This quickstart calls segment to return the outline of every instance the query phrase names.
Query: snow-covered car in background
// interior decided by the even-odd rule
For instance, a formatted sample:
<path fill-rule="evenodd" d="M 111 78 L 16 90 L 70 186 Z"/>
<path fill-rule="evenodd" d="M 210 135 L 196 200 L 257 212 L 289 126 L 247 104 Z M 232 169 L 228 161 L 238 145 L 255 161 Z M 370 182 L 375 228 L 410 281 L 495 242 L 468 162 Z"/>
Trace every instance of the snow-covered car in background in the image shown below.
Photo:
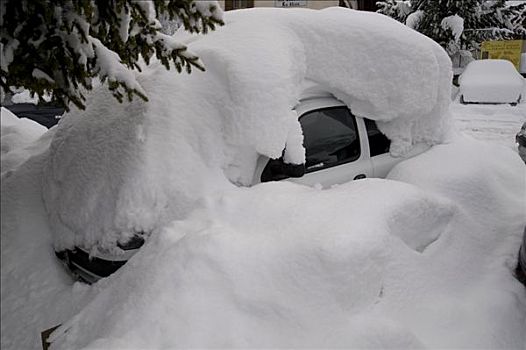
<path fill-rule="evenodd" d="M 493 59 L 471 61 L 462 74 L 459 79 L 460 87 L 460 99 L 461 103 L 484 103 L 493 104 L 508 103 L 515 105 L 521 100 L 521 96 L 524 86 L 524 80 L 514 67 L 512 63 L 506 60 Z"/>
<path fill-rule="evenodd" d="M 385 16 L 340 8 L 317 11 L 305 10 L 255 9 L 226 13 L 226 26 L 204 36 L 186 37 L 187 46 L 200 57 L 208 71 L 177 76 L 156 62 L 135 76 L 150 100 L 117 103 L 104 88 L 95 89 L 88 100 L 86 111 L 71 111 L 62 118 L 50 147 L 50 161 L 45 165 L 43 195 L 52 228 L 56 253 L 88 280 L 115 270 L 125 262 L 145 240 L 170 222 L 186 218 L 214 194 L 236 186 L 253 186 L 262 182 L 287 178 L 295 182 L 326 187 L 366 177 L 384 177 L 395 164 L 442 141 L 449 131 L 449 109 L 452 72 L 449 57 L 440 46 L 428 38 Z M 101 264 L 110 271 L 98 270 Z M 424 73 L 427 77 L 424 84 L 421 78 Z"/>

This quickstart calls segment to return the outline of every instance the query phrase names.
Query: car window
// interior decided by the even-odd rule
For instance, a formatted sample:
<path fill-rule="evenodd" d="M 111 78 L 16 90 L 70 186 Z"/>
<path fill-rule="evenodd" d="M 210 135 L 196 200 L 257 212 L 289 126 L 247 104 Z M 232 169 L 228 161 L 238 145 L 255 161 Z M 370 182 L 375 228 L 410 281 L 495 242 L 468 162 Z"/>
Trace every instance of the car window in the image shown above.
<path fill-rule="evenodd" d="M 368 137 L 370 152 L 371 157 L 389 152 L 390 145 L 391 141 L 379 130 L 374 120 L 364 119 Z"/>
<path fill-rule="evenodd" d="M 360 154 L 360 144 L 356 124 L 356 120 L 347 107 L 331 107 L 308 112 L 302 115 L 299 120 L 303 130 L 304 138 L 304 145 L 306 152 L 306 173 L 353 161 L 359 158 Z"/>

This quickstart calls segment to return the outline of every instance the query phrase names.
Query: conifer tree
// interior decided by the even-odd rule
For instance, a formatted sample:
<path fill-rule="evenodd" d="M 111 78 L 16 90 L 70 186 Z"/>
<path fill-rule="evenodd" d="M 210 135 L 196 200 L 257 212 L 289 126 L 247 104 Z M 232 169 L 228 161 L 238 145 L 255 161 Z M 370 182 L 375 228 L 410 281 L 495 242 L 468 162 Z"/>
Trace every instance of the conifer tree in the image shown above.
<path fill-rule="evenodd" d="M 85 98 L 83 91 L 92 89 L 92 79 L 97 77 L 104 82 L 120 102 L 126 97 L 130 100 L 136 94 L 147 101 L 147 95 L 136 80 L 132 70 L 140 70 L 139 61 L 141 57 L 147 65 L 154 56 L 169 70 L 172 66 L 179 72 L 184 69 L 190 74 L 192 67 L 204 70 L 199 58 L 188 51 L 184 45 L 162 31 L 159 18 L 180 22 L 189 32 L 206 33 L 222 23 L 222 12 L 216 1 L 178 0 L 155 0 L 149 1 L 117 0 L 0 0 L 0 68 L 1 72 L 0 87 L 7 93 L 18 87 L 23 87 L 38 95 L 40 100 L 46 94 L 51 94 L 53 101 L 66 107 L 71 103 L 83 109 Z"/>
<path fill-rule="evenodd" d="M 483 0 L 411 0 L 407 1 L 391 0 L 378 1 L 379 12 L 394 18 L 433 39 L 446 49 L 452 58 L 458 56 L 466 57 L 479 48 L 480 43 L 487 40 L 516 39 L 525 39 L 526 3 L 508 7 L 505 0 L 495 0 L 491 1 Z"/>
<path fill-rule="evenodd" d="M 398 20 L 400 22 L 405 23 L 407 17 L 412 11 L 412 9 L 409 1 L 387 0 L 383 0 L 385 1 L 377 2 L 378 9 L 379 8 L 377 12 Z"/>
<path fill-rule="evenodd" d="M 486 16 L 489 17 L 486 22 L 493 23 L 497 23 L 500 28 L 504 28 L 501 30 L 503 38 L 508 39 L 513 39 L 526 40 L 526 2 L 519 2 L 518 4 L 506 6 L 506 5 L 504 0 L 499 0 L 491 7 Z"/>

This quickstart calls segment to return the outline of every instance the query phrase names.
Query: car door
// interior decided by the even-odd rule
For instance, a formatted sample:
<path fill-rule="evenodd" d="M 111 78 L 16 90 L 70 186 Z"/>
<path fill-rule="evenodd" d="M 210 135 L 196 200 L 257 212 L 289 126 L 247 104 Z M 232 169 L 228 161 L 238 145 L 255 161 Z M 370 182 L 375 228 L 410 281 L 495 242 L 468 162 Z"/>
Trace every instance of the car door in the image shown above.
<path fill-rule="evenodd" d="M 353 180 L 372 176 L 372 166 L 368 153 L 367 140 L 359 137 L 366 134 L 362 118 L 356 118 L 345 105 L 320 107 L 305 112 L 298 118 L 303 130 L 306 155 L 305 174 L 301 177 L 287 179 L 291 181 L 312 186 L 319 184 L 324 188 L 343 183 Z"/>
<path fill-rule="evenodd" d="M 373 169 L 373 176 L 376 177 L 385 178 L 394 165 L 400 161 L 400 159 L 391 156 L 389 152 L 391 142 L 378 128 L 374 120 L 367 119 L 363 119 L 366 128 L 369 148 L 369 153 Z"/>

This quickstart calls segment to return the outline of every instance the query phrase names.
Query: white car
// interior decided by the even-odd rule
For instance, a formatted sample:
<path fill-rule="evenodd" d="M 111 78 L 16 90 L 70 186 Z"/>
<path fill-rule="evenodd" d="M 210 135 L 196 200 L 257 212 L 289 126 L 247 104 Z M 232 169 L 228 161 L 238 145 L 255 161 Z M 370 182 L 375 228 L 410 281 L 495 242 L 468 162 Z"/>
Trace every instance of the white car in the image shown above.
<path fill-rule="evenodd" d="M 515 105 L 520 101 L 522 92 L 524 88 L 524 80 L 515 68 L 512 63 L 506 60 L 494 59 L 472 61 L 459 78 L 460 88 L 460 99 L 461 103 L 483 103 L 492 104 L 509 103 Z"/>
<path fill-rule="evenodd" d="M 303 99 L 295 109 L 298 114 L 304 137 L 304 144 L 306 155 L 306 163 L 299 167 L 284 164 L 282 159 L 274 160 L 261 156 L 257 166 L 254 183 L 285 179 L 310 186 L 319 185 L 325 188 L 350 181 L 370 177 L 384 178 L 396 163 L 418 154 L 430 147 L 423 144 L 417 144 L 412 151 L 402 157 L 394 157 L 389 153 L 390 140 L 378 130 L 375 121 L 366 118 L 356 117 L 347 106 L 328 94 L 324 96 L 318 95 Z"/>

